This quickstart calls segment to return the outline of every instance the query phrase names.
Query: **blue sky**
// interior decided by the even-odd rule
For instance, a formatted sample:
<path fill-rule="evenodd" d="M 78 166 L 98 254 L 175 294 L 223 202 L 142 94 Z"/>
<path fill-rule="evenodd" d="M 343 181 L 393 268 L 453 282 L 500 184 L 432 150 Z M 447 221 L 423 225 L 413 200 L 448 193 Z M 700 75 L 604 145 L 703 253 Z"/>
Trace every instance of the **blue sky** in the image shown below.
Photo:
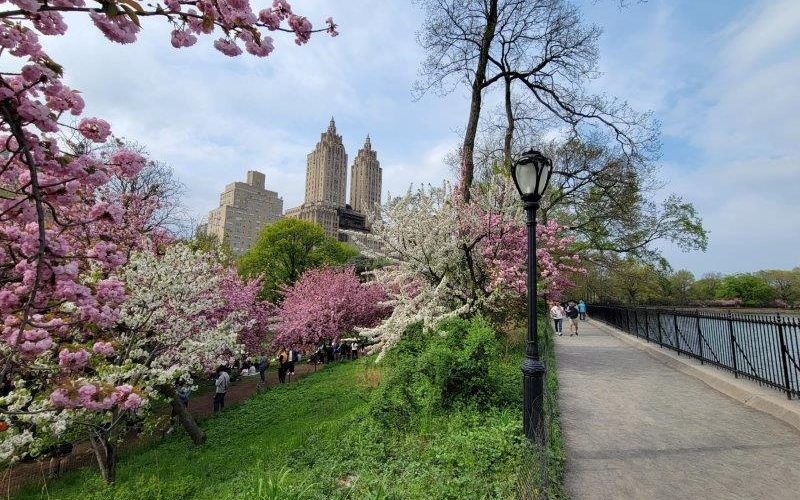
<path fill-rule="evenodd" d="M 67 36 L 47 40 L 48 51 L 67 68 L 67 81 L 85 94 L 87 114 L 108 118 L 116 134 L 145 144 L 153 157 L 170 163 L 187 187 L 186 207 L 199 217 L 215 206 L 224 184 L 241 179 L 248 168 L 266 172 L 268 187 L 279 192 L 287 209 L 302 202 L 306 157 L 334 114 L 351 162 L 368 133 L 384 169 L 384 192 L 401 193 L 410 183 L 437 182 L 451 174 L 442 157 L 456 148 L 467 117 L 467 88 L 445 97 L 430 95 L 415 103 L 410 92 L 422 54 L 414 39 L 421 15 L 411 1 L 295 0 L 294 7 L 318 23 L 331 14 L 340 25 L 340 37 L 316 36 L 307 46 L 296 47 L 290 37 L 277 37 L 276 50 L 268 59 L 226 58 L 210 47 L 213 39 L 203 38 L 194 48 L 175 50 L 169 44 L 168 27 L 146 21 L 138 44 L 122 46 L 107 42 L 90 24 L 74 18 Z M 586 20 L 602 27 L 599 91 L 628 100 L 638 110 L 653 110 L 662 124 L 664 144 L 660 175 L 668 184 L 664 192 L 678 192 L 697 205 L 711 234 L 708 252 L 684 254 L 664 244 L 664 251 L 676 268 L 685 267 L 699 275 L 711 271 L 734 272 L 800 265 L 799 170 L 800 100 L 800 2 L 793 0 L 652 0 L 620 10 L 615 0 L 580 1 Z"/>

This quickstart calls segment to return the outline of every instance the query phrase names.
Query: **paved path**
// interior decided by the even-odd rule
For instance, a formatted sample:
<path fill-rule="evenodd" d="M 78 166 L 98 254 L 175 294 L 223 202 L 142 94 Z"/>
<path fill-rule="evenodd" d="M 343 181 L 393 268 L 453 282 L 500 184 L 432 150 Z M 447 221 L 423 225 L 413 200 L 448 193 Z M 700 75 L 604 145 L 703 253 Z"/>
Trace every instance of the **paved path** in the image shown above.
<path fill-rule="evenodd" d="M 666 366 L 643 352 L 604 333 L 591 322 L 581 322 L 580 337 L 557 337 L 556 346 L 562 419 L 567 451 L 567 488 L 574 500 L 593 499 L 725 499 L 800 499 L 800 432 L 769 415 L 747 407 L 709 387 L 700 381 Z"/>

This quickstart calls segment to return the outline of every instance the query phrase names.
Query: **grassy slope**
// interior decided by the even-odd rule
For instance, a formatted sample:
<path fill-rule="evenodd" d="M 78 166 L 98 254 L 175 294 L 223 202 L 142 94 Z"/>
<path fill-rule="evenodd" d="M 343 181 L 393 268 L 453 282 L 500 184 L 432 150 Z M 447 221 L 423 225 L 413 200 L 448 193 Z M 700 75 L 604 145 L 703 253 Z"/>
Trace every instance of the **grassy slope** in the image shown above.
<path fill-rule="evenodd" d="M 296 384 L 275 388 L 205 422 L 204 427 L 208 434 L 208 443 L 199 447 L 194 447 L 185 435 L 178 435 L 156 445 L 140 450 L 122 460 L 119 466 L 116 486 L 110 488 L 103 485 L 95 470 L 87 469 L 70 475 L 50 485 L 47 491 L 26 490 L 19 498 L 88 499 L 136 498 L 140 499 L 241 498 L 243 492 L 250 492 L 257 488 L 259 479 L 267 479 L 286 466 L 289 451 L 302 447 L 313 435 L 334 435 L 340 433 L 348 415 L 366 405 L 369 388 L 357 382 L 358 369 L 364 370 L 362 362 L 339 365 L 301 379 Z"/>
<path fill-rule="evenodd" d="M 289 492 L 302 492 L 297 498 L 512 498 L 520 496 L 518 476 L 526 478 L 521 486 L 530 493 L 539 488 L 534 456 L 520 432 L 521 411 L 504 409 L 478 411 L 467 408 L 429 419 L 414 433 L 400 433 L 378 426 L 367 417 L 370 395 L 381 376 L 368 359 L 332 367 L 256 397 L 203 423 L 209 437 L 207 445 L 195 447 L 182 434 L 136 452 L 121 461 L 116 486 L 106 487 L 93 469 L 82 470 L 50 485 L 47 491 L 29 489 L 19 496 L 26 499 L 174 499 L 293 498 Z M 556 419 L 550 431 L 551 445 L 547 457 L 549 498 L 563 498 L 563 443 L 558 428 L 557 409 L 552 399 Z M 500 366 L 511 384 L 520 383 L 521 342 L 509 342 Z M 553 358 L 549 358 L 548 389 L 556 386 Z M 270 482 L 281 483 L 270 490 Z"/>

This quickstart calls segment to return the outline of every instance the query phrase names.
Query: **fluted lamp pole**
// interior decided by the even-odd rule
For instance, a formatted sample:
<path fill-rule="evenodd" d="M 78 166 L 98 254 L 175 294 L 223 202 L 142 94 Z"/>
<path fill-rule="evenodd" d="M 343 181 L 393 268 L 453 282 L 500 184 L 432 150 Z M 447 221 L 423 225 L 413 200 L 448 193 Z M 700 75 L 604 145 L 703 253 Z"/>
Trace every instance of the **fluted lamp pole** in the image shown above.
<path fill-rule="evenodd" d="M 539 355 L 537 320 L 537 301 L 536 228 L 536 212 L 539 207 L 540 200 L 546 189 L 552 173 L 552 162 L 538 151 L 530 150 L 511 166 L 511 175 L 520 194 L 527 217 L 528 245 L 527 300 L 527 338 L 525 356 L 522 366 L 523 378 L 523 426 L 525 434 L 528 438 L 544 444 L 543 414 L 544 378 L 546 368 Z"/>

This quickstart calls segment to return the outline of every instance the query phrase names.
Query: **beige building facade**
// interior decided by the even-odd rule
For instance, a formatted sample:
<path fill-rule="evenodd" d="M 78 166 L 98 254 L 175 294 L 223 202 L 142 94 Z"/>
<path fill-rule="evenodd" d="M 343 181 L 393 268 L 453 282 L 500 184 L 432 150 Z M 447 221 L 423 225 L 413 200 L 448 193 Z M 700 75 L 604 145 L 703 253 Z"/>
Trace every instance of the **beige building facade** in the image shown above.
<path fill-rule="evenodd" d="M 209 213 L 206 233 L 228 243 L 235 255 L 241 255 L 251 248 L 264 226 L 277 220 L 283 215 L 283 201 L 276 192 L 265 189 L 265 175 L 257 171 L 248 171 L 246 175 L 246 182 L 235 182 L 228 185 L 220 196 L 220 206 Z"/>
<path fill-rule="evenodd" d="M 351 169 L 350 202 L 352 209 L 365 215 L 371 212 L 381 203 L 382 171 L 376 153 L 372 148 L 369 136 L 367 136 L 364 146 L 357 154 Z"/>
<path fill-rule="evenodd" d="M 347 242 L 347 237 L 341 230 L 366 231 L 365 216 L 368 210 L 381 200 L 382 175 L 376 152 L 372 148 L 369 136 L 355 159 L 352 169 L 350 196 L 350 206 L 346 202 L 345 198 L 347 183 L 347 155 L 343 144 L 341 135 L 337 134 L 334 118 L 332 118 L 326 131 L 321 134 L 320 139 L 315 148 L 307 157 L 305 200 L 301 206 L 287 210 L 286 216 L 309 221 L 320 225 L 327 235 Z"/>

